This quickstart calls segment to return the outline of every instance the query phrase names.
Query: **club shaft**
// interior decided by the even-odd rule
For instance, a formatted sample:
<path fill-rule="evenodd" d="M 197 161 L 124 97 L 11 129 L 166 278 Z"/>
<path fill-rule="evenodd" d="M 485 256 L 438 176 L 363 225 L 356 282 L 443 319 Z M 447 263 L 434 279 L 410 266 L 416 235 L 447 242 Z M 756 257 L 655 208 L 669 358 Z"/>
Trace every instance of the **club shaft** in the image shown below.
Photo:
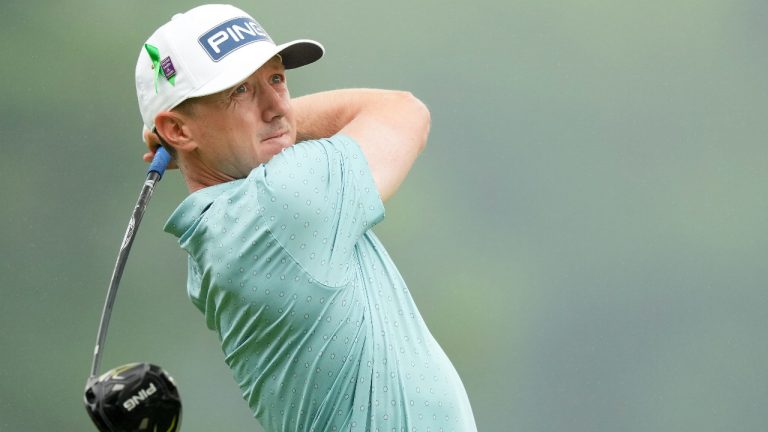
<path fill-rule="evenodd" d="M 160 180 L 172 157 L 163 147 L 157 151 L 149 168 L 147 176 L 132 214 L 120 247 L 108 289 L 105 303 L 103 308 L 96 341 L 93 360 L 89 378 L 94 378 L 98 373 L 100 366 L 104 345 L 113 307 L 116 297 L 117 291 L 130 251 L 144 213 L 152 195 L 155 186 Z"/>
<path fill-rule="evenodd" d="M 116 297 L 118 287 L 134 240 L 144 213 L 153 192 L 155 185 L 160 178 L 160 174 L 154 171 L 148 174 L 147 179 L 142 188 L 137 202 L 132 214 L 126 231 L 120 247 L 108 289 L 106 298 L 99 326 L 90 376 L 92 377 L 97 375 L 100 365 L 104 345 L 113 307 Z"/>

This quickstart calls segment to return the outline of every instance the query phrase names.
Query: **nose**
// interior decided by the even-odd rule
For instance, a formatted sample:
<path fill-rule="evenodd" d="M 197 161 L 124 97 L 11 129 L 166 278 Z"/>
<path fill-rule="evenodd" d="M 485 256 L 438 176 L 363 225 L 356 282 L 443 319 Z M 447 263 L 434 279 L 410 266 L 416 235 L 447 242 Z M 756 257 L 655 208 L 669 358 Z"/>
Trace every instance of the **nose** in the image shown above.
<path fill-rule="evenodd" d="M 262 120 L 266 122 L 270 122 L 285 116 L 290 107 L 288 93 L 282 93 L 271 87 L 267 87 L 265 91 L 261 92 L 259 100 L 261 108 Z"/>

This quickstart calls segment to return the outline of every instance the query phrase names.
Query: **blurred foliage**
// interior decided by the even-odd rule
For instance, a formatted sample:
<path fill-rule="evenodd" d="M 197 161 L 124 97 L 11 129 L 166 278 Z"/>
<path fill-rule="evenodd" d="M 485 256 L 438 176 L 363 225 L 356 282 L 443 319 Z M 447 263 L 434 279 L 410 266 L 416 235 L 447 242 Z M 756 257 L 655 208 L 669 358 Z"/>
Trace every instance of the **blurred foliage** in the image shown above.
<path fill-rule="evenodd" d="M 756 0 L 500 1 L 328 2 L 234 3 L 252 13 L 277 41 L 306 37 L 322 41 L 328 56 L 317 64 L 289 73 L 293 95 L 346 86 L 409 89 L 430 106 L 433 122 L 430 143 L 398 195 L 388 204 L 386 221 L 376 228 L 400 267 L 425 318 L 463 377 L 481 431 L 756 431 L 768 425 L 768 341 L 765 337 L 768 275 L 767 121 L 768 3 Z M 0 211 L 0 284 L 3 294 L 0 304 L 0 431 L 93 430 L 81 400 L 104 295 L 119 243 L 143 178 L 139 117 L 133 85 L 135 58 L 148 35 L 173 14 L 199 4 L 182 1 L 60 1 L 5 2 L 1 8 L 0 178 L 5 186 Z M 223 362 L 217 343 L 185 296 L 185 255 L 160 228 L 187 190 L 176 172 L 160 183 L 138 236 L 121 286 L 106 347 L 105 368 L 139 359 L 161 364 L 178 379 L 185 406 L 183 431 L 258 430 Z"/>

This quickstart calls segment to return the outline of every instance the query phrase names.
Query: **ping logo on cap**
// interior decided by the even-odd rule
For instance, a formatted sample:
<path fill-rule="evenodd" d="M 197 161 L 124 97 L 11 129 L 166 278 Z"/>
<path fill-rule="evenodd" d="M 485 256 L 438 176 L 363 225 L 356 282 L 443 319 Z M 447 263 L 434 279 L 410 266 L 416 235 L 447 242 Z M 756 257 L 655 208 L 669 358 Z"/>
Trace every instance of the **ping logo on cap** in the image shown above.
<path fill-rule="evenodd" d="M 198 41 L 203 48 L 214 62 L 217 62 L 232 52 L 244 46 L 254 42 L 267 40 L 271 41 L 268 35 L 258 23 L 251 18 L 247 17 L 241 17 L 228 20 L 218 25 L 199 37 Z"/>

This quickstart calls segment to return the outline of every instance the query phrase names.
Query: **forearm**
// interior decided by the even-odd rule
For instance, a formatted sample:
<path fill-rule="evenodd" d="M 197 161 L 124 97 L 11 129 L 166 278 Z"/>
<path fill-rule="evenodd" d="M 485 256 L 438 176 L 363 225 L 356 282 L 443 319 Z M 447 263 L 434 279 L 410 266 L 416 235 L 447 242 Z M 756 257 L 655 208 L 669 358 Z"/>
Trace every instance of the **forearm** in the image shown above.
<path fill-rule="evenodd" d="M 350 123 L 361 114 L 374 113 L 378 111 L 387 112 L 398 108 L 399 99 L 407 93 L 396 91 L 373 89 L 342 89 L 316 93 L 296 98 L 292 101 L 297 121 L 297 141 L 329 137 L 337 133 Z"/>

